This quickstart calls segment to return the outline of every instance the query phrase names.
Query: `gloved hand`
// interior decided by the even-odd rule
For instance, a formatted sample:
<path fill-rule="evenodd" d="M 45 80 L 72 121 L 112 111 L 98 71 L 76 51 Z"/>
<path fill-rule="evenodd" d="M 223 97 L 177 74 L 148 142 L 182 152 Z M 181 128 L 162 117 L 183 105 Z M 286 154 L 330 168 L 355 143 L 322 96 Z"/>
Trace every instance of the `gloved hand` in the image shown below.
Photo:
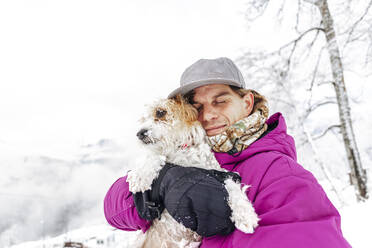
<path fill-rule="evenodd" d="M 137 212 L 141 218 L 152 221 L 156 218 L 160 218 L 161 214 L 164 209 L 163 199 L 160 195 L 159 192 L 162 179 L 170 167 L 167 163 L 160 171 L 158 177 L 153 181 L 151 186 L 151 190 L 147 190 L 144 192 L 138 192 L 133 194 L 133 198 Z"/>
<path fill-rule="evenodd" d="M 144 192 L 138 192 L 134 194 L 133 193 L 133 198 L 137 212 L 141 218 L 151 221 L 157 218 L 160 218 L 161 214 L 164 209 L 164 205 L 162 201 L 157 197 L 155 197 L 152 190 L 147 190 Z"/>
<path fill-rule="evenodd" d="M 147 216 L 153 219 L 157 217 L 159 212 L 161 213 L 165 207 L 173 218 L 180 223 L 196 232 L 200 235 L 205 237 L 212 236 L 217 234 L 224 235 L 231 233 L 234 229 L 234 225 L 230 219 L 231 210 L 227 203 L 228 195 L 223 183 L 225 179 L 229 177 L 236 181 L 240 181 L 240 177 L 236 174 L 231 172 L 224 172 L 213 170 L 208 170 L 192 167 L 184 167 L 168 164 L 160 171 L 159 177 L 153 181 L 152 189 L 148 192 L 143 193 L 136 193 L 134 197 L 137 210 L 142 218 L 141 213 L 146 213 L 142 216 Z M 142 204 L 147 201 L 155 204 Z M 139 194 L 142 194 L 140 198 Z"/>

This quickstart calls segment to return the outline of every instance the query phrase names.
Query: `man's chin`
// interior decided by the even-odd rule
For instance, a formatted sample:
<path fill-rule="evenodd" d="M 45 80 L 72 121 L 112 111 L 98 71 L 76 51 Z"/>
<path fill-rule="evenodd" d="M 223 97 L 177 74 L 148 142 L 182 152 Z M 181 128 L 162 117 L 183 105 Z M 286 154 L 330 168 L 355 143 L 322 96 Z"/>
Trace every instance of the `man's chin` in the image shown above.
<path fill-rule="evenodd" d="M 227 126 L 228 125 L 225 125 L 219 128 L 208 130 L 206 130 L 206 135 L 210 137 L 210 136 L 214 136 L 222 133 L 226 130 Z"/>

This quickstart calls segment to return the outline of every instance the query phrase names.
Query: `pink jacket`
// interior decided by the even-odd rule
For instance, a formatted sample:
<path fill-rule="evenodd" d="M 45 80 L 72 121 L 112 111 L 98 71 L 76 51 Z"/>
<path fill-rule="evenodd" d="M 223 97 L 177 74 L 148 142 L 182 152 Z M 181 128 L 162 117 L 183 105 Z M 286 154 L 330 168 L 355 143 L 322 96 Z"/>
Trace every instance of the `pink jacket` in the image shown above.
<path fill-rule="evenodd" d="M 260 219 L 259 226 L 253 234 L 246 234 L 237 230 L 226 236 L 215 236 L 203 239 L 200 248 L 216 247 L 227 248 L 235 247 L 274 248 L 331 248 L 338 248 L 351 247 L 343 237 L 340 226 L 340 217 L 338 212 L 329 200 L 321 187 L 311 173 L 302 168 L 296 161 L 296 153 L 293 138 L 286 133 L 286 125 L 284 119 L 280 113 L 276 113 L 266 122 L 271 125 L 278 124 L 274 129 L 252 144 L 238 156 L 234 157 L 224 153 L 214 153 L 222 168 L 238 172 L 242 178 L 242 184 L 252 185 L 247 192 L 247 196 L 252 203 Z M 125 177 L 119 179 L 111 186 L 104 200 L 104 210 L 107 221 L 116 228 L 128 231 L 141 229 L 145 232 L 152 223 L 140 218 L 137 213 Z"/>

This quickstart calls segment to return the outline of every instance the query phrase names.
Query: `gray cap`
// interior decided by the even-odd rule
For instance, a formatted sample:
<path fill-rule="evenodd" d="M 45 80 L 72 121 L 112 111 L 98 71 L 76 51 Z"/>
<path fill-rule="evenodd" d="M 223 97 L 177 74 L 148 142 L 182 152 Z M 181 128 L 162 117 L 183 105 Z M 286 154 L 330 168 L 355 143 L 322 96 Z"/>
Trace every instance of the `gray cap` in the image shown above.
<path fill-rule="evenodd" d="M 192 90 L 196 88 L 204 85 L 213 84 L 224 84 L 236 86 L 241 88 L 245 88 L 245 83 L 242 75 L 240 71 L 231 59 L 224 57 L 214 59 L 201 59 L 196 62 L 187 68 L 184 72 L 181 77 L 180 83 L 180 87 L 175 90 L 169 94 L 168 98 L 171 98 L 178 94 L 183 95 Z"/>

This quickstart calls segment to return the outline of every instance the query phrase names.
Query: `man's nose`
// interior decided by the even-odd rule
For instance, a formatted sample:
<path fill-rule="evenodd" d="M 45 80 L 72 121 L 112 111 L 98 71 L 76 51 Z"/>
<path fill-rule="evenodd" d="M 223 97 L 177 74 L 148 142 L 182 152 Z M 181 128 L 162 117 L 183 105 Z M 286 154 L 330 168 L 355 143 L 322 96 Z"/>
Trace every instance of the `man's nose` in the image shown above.
<path fill-rule="evenodd" d="M 203 117 L 202 115 L 203 121 L 207 121 L 207 122 L 217 118 L 217 113 L 213 107 L 211 106 L 205 106 L 203 110 Z"/>

